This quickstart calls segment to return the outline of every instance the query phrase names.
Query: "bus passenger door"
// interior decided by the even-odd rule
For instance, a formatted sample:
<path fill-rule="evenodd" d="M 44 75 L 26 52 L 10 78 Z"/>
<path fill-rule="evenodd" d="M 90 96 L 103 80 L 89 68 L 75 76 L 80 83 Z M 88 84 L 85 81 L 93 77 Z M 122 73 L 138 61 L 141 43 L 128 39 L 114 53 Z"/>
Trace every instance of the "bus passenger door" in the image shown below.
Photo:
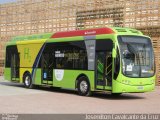
<path fill-rule="evenodd" d="M 112 78 L 112 57 L 111 52 L 104 51 L 100 51 L 96 53 L 96 62 L 97 60 L 96 64 L 97 63 L 96 65 L 97 69 L 96 74 L 97 78 L 96 76 L 97 79 L 96 80 L 96 85 L 103 86 L 111 86 Z"/>
<path fill-rule="evenodd" d="M 96 74 L 97 72 L 96 77 L 96 85 L 102 85 L 102 86 L 106 85 L 105 74 L 104 76 L 105 66 L 105 59 L 104 55 L 105 57 L 105 52 L 101 51 L 102 52 L 97 52 L 96 57 L 96 62 L 97 60 L 96 65 L 97 69 Z"/>
<path fill-rule="evenodd" d="M 44 53 L 43 52 L 41 61 L 42 73 L 41 71 L 42 75 L 42 84 L 51 85 L 53 84 L 53 60 L 51 56 L 53 55 L 50 53 Z"/>
<path fill-rule="evenodd" d="M 19 81 L 19 67 L 20 65 L 19 54 L 13 53 L 11 55 L 11 81 Z"/>
<path fill-rule="evenodd" d="M 105 39 L 107 40 L 97 40 L 96 43 L 96 53 L 95 57 L 96 55 L 95 68 L 95 85 L 96 89 L 105 89 L 105 86 L 111 87 L 112 85 L 112 71 L 113 73 L 112 66 L 112 60 L 113 62 L 112 55 L 113 45 L 113 41 L 109 39 Z"/>

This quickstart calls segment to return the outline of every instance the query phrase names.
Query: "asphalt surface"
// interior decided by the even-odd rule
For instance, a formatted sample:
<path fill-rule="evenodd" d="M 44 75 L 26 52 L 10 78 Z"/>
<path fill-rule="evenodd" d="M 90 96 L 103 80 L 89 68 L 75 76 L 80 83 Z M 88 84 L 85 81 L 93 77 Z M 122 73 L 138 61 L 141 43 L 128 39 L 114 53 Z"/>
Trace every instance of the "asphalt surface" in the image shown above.
<path fill-rule="evenodd" d="M 22 84 L 12 83 L 9 82 L 4 80 L 3 77 L 0 77 L 0 113 L 27 114 L 53 114 L 60 113 L 71 114 L 84 113 L 82 114 L 91 113 L 108 113 L 106 114 L 113 113 L 147 113 L 160 113 L 160 87 L 156 87 L 155 91 L 147 93 L 131 93 L 123 94 L 119 97 L 115 97 L 108 93 L 94 93 L 92 97 L 85 97 L 77 95 L 76 91 L 60 89 L 57 89 L 42 87 L 34 89 L 26 89 Z"/>

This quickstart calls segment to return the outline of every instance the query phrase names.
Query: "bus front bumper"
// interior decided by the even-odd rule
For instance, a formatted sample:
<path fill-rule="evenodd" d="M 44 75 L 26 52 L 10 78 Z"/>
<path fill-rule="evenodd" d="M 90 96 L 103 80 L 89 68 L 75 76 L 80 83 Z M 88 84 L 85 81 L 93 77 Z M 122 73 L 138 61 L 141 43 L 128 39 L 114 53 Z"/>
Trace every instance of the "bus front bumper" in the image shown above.
<path fill-rule="evenodd" d="M 149 92 L 154 90 L 155 86 L 154 82 L 153 84 L 145 85 L 136 85 L 138 86 L 134 85 L 130 85 L 124 84 L 115 80 L 113 80 L 112 93 L 136 93 Z"/>

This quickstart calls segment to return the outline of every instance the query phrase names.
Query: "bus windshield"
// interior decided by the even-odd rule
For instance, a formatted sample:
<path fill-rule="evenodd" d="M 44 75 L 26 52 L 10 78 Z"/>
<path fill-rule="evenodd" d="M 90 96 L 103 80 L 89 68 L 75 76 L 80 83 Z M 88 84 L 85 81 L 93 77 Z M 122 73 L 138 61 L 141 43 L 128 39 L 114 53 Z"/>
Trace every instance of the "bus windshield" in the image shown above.
<path fill-rule="evenodd" d="M 119 45 L 120 49 L 121 59 L 122 57 L 122 71 L 125 76 L 130 77 L 135 77 L 139 78 L 152 77 L 154 75 L 155 71 L 154 64 L 154 55 L 151 40 L 149 38 L 136 36 L 118 36 Z"/>

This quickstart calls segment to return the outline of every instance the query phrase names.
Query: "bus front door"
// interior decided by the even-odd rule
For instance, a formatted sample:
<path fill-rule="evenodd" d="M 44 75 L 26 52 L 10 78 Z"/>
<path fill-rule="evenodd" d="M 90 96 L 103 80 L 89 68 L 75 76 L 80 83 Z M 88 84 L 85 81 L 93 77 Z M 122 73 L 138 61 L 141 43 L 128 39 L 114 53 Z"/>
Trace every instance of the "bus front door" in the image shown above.
<path fill-rule="evenodd" d="M 97 68 L 96 73 L 96 86 L 111 86 L 112 82 L 112 56 L 111 52 L 107 51 L 109 52 L 105 51 L 99 51 L 97 52 L 96 53 L 96 70 Z"/>
<path fill-rule="evenodd" d="M 19 54 L 13 53 L 11 55 L 11 81 L 19 81 L 19 67 L 20 63 L 19 58 Z"/>

